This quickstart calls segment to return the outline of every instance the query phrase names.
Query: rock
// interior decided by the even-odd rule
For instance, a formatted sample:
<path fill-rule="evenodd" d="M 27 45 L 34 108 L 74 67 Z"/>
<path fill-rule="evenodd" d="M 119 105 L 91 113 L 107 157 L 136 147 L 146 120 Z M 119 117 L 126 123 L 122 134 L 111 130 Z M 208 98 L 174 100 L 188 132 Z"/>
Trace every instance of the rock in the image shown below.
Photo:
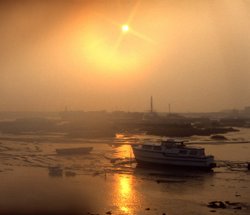
<path fill-rule="evenodd" d="M 210 212 L 216 212 L 216 210 L 210 210 Z"/>
<path fill-rule="evenodd" d="M 236 206 L 241 204 L 239 202 L 235 202 L 225 201 L 225 203 L 231 206 Z"/>
<path fill-rule="evenodd" d="M 109 211 L 105 213 L 111 215 L 112 213 L 113 212 Z"/>
<path fill-rule="evenodd" d="M 210 203 L 206 206 L 213 208 L 220 208 L 225 209 L 226 208 L 226 204 L 221 201 L 211 201 L 213 202 L 208 202 Z"/>
<path fill-rule="evenodd" d="M 227 138 L 225 136 L 221 135 L 213 135 L 212 134 L 211 139 L 216 140 L 227 140 Z"/>
<path fill-rule="evenodd" d="M 234 209 L 241 210 L 243 208 L 240 206 L 233 208 Z"/>
<path fill-rule="evenodd" d="M 221 202 L 219 202 L 219 208 L 224 208 L 222 209 L 226 208 L 226 207 L 225 203 Z"/>
<path fill-rule="evenodd" d="M 150 208 L 146 208 L 145 210 L 150 210 Z"/>

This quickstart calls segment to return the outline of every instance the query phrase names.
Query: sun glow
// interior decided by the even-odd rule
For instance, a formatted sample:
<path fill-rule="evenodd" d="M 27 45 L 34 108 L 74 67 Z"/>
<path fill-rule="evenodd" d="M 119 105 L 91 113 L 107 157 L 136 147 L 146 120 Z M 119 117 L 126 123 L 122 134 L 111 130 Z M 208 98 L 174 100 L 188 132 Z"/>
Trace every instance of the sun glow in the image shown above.
<path fill-rule="evenodd" d="M 140 70 L 143 56 L 140 52 L 141 49 L 137 48 L 141 46 L 141 41 L 135 41 L 135 37 L 126 37 L 126 40 L 124 40 L 125 35 L 124 34 L 129 31 L 129 26 L 125 25 L 121 29 L 111 25 L 105 24 L 101 28 L 97 25 L 94 27 L 90 26 L 86 26 L 86 32 L 81 34 L 82 36 L 77 44 L 81 44 L 80 46 L 76 47 L 82 54 L 87 62 L 89 67 L 93 71 L 97 71 L 107 73 L 117 74 L 123 72 L 125 73 Z M 97 26 L 100 28 L 95 27 Z"/>
<path fill-rule="evenodd" d="M 124 32 L 125 33 L 129 31 L 129 26 L 125 24 L 123 25 L 122 26 L 122 32 Z"/>
<path fill-rule="evenodd" d="M 131 74 L 138 74 L 144 72 L 149 69 L 148 64 L 152 64 L 152 57 L 156 46 L 152 39 L 148 35 L 143 33 L 148 29 L 143 24 L 143 20 L 139 19 L 133 20 L 137 11 L 138 4 L 136 4 L 127 18 L 123 17 L 119 19 L 115 16 L 108 16 L 105 11 L 99 10 L 100 12 L 93 13 L 89 8 L 80 15 L 74 18 L 75 21 L 74 28 L 72 26 L 72 22 L 70 22 L 70 28 L 77 29 L 77 31 L 72 33 L 72 38 L 70 38 L 71 43 L 69 47 L 70 49 L 68 53 L 74 53 L 73 63 L 80 68 L 84 65 L 84 71 L 88 71 L 91 73 L 124 77 Z M 138 25 L 140 28 L 136 29 Z"/>

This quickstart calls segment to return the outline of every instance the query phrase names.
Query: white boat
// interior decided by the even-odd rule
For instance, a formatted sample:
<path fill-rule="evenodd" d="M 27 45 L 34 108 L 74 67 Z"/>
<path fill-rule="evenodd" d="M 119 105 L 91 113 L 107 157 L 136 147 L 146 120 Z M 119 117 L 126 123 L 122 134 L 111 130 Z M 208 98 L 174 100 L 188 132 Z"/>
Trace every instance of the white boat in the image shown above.
<path fill-rule="evenodd" d="M 133 152 L 136 160 L 139 164 L 153 164 L 162 165 L 187 167 L 207 169 L 210 169 L 216 166 L 216 164 L 214 160 L 214 156 L 210 155 L 205 155 L 205 151 L 204 148 L 188 146 L 184 145 L 184 141 L 171 139 L 167 139 L 158 143 L 147 142 L 143 144 L 136 145 L 132 145 Z"/>
<path fill-rule="evenodd" d="M 86 154 L 90 152 L 93 148 L 94 147 L 79 147 L 77 148 L 64 148 L 56 149 L 56 152 L 61 155 L 69 155 L 82 154 Z"/>

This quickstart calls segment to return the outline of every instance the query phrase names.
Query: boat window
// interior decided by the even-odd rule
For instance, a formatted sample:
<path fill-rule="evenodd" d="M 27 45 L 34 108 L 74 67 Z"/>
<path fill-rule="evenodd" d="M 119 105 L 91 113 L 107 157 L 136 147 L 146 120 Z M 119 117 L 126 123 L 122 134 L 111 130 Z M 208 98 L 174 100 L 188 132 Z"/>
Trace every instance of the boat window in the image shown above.
<path fill-rule="evenodd" d="M 193 150 L 191 150 L 190 153 L 190 155 L 197 155 L 197 151 Z"/>
<path fill-rule="evenodd" d="M 153 149 L 156 150 L 161 150 L 161 147 L 159 146 L 153 146 Z"/>
<path fill-rule="evenodd" d="M 187 154 L 187 151 L 185 150 L 179 150 L 179 153 L 182 154 Z"/>

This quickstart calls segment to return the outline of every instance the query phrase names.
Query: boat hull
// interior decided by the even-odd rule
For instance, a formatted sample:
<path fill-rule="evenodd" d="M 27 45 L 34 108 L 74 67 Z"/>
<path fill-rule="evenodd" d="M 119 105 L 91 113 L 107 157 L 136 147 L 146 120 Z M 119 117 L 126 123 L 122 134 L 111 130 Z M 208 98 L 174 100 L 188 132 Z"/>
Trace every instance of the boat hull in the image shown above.
<path fill-rule="evenodd" d="M 213 156 L 207 156 L 198 158 L 196 157 L 188 157 L 182 156 L 184 157 L 178 156 L 178 157 L 171 155 L 166 154 L 162 151 L 156 152 L 139 149 L 135 147 L 132 147 L 135 158 L 138 164 L 143 165 L 149 165 L 166 166 L 171 167 L 169 166 L 176 167 L 184 167 L 196 169 L 211 169 L 215 167 L 216 165 L 213 159 Z"/>

